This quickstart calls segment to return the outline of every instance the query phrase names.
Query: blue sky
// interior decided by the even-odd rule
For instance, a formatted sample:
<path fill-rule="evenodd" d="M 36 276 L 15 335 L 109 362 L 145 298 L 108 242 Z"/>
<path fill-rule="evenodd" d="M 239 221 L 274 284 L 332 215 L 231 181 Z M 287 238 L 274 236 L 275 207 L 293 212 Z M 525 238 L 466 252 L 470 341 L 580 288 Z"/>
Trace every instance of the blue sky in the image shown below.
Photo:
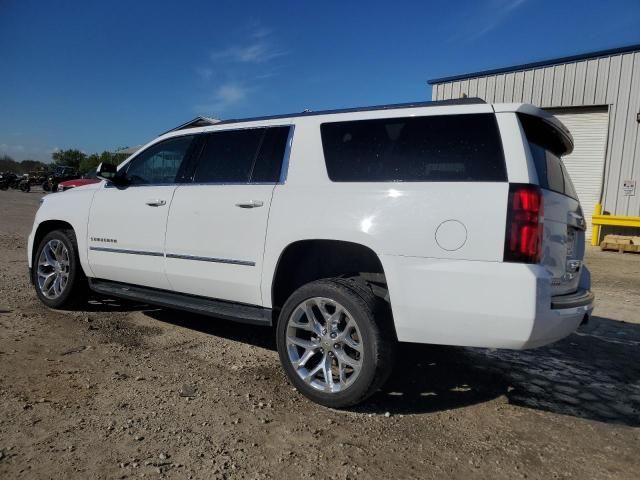
<path fill-rule="evenodd" d="M 640 43 L 640 0 L 530 0 L 420 1 L 292 1 L 288 2 L 198 1 L 58 1 L 0 0 L 0 154 L 48 161 L 54 149 L 77 148 L 89 153 L 144 143 L 167 129 L 201 114 L 226 118 L 430 99 L 431 92 L 425 81 L 431 78 Z"/>

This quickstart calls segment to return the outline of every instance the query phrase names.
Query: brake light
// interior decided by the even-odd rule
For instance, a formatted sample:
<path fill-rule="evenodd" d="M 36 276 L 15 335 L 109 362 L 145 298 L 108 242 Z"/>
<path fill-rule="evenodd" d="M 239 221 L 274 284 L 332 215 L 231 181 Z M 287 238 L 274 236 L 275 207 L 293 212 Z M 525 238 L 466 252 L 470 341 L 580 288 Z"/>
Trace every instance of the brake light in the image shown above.
<path fill-rule="evenodd" d="M 544 214 L 542 193 L 540 188 L 534 185 L 524 184 L 510 184 L 505 240 L 504 261 L 509 262 L 532 263 L 538 263 L 541 257 L 542 249 L 543 219 Z"/>

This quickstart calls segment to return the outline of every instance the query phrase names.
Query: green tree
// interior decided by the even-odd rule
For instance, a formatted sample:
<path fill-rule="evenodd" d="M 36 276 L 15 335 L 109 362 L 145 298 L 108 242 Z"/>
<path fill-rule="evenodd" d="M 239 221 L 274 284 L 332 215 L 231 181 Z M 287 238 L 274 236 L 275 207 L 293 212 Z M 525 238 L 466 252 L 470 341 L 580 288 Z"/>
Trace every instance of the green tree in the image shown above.
<path fill-rule="evenodd" d="M 0 158 L 0 172 L 8 172 L 19 173 L 20 169 L 19 164 L 11 157 L 7 155 L 2 155 Z"/>
<path fill-rule="evenodd" d="M 86 155 L 80 151 L 76 149 L 70 149 L 66 150 L 61 150 L 53 153 L 52 158 L 56 165 L 63 166 L 67 166 L 71 167 L 75 169 L 79 169 L 81 164 L 82 160 L 86 158 Z"/>
<path fill-rule="evenodd" d="M 23 173 L 27 173 L 31 171 L 39 170 L 43 169 L 46 170 L 48 169 L 48 165 L 42 162 L 28 159 L 20 161 L 20 167 Z"/>
<path fill-rule="evenodd" d="M 96 168 L 101 163 L 108 163 L 116 165 L 123 161 L 123 160 L 127 158 L 127 154 L 122 154 L 112 153 L 104 150 L 101 154 L 92 154 L 84 158 L 80 163 L 79 169 L 82 174 L 86 173 Z"/>

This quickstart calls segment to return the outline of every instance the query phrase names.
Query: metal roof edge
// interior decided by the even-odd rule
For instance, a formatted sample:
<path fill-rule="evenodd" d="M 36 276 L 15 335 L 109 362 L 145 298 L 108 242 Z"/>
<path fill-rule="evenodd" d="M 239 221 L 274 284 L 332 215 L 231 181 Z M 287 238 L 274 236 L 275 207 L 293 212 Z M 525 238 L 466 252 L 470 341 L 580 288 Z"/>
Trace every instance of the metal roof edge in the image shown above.
<path fill-rule="evenodd" d="M 451 76 L 431 79 L 426 82 L 430 85 L 472 78 L 511 72 L 515 72 L 557 64 L 574 62 L 585 59 L 609 56 L 640 50 L 640 44 L 636 44 L 626 46 L 568 56 L 528 63 L 512 66 L 467 73 Z"/>

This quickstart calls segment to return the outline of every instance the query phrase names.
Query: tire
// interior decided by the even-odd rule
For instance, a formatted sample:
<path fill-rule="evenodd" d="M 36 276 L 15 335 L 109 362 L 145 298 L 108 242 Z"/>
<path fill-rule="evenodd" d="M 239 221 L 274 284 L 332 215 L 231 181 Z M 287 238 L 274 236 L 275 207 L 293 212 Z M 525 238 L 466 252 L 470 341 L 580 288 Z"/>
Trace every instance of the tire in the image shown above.
<path fill-rule="evenodd" d="M 30 192 L 31 187 L 29 183 L 27 182 L 22 182 L 20 185 L 20 189 L 21 191 L 26 193 Z"/>
<path fill-rule="evenodd" d="M 60 309 L 78 305 L 87 300 L 88 283 L 79 260 L 77 242 L 73 230 L 56 230 L 47 234 L 41 241 L 33 258 L 32 279 L 38 297 L 42 303 L 51 308 Z M 43 280 L 46 274 L 52 272 L 56 273 L 63 278 L 66 271 L 66 280 L 62 286 L 62 281 L 56 286 Z M 43 251 L 47 246 L 51 247 L 61 245 L 65 248 L 51 248 L 43 255 Z M 49 264 L 40 266 L 41 255 L 43 260 Z M 57 267 L 54 263 L 59 262 Z"/>
<path fill-rule="evenodd" d="M 276 331 L 278 353 L 284 370 L 292 384 L 304 395 L 311 400 L 326 407 L 343 408 L 358 404 L 377 391 L 387 379 L 392 369 L 395 355 L 396 340 L 388 305 L 360 283 L 351 279 L 335 278 L 315 281 L 305 285 L 294 292 L 286 302 L 280 314 Z M 326 320 L 327 316 L 338 320 L 333 331 Z"/>
<path fill-rule="evenodd" d="M 51 190 L 50 185 L 48 181 L 44 181 L 42 184 L 42 187 L 43 191 L 48 192 Z"/>

